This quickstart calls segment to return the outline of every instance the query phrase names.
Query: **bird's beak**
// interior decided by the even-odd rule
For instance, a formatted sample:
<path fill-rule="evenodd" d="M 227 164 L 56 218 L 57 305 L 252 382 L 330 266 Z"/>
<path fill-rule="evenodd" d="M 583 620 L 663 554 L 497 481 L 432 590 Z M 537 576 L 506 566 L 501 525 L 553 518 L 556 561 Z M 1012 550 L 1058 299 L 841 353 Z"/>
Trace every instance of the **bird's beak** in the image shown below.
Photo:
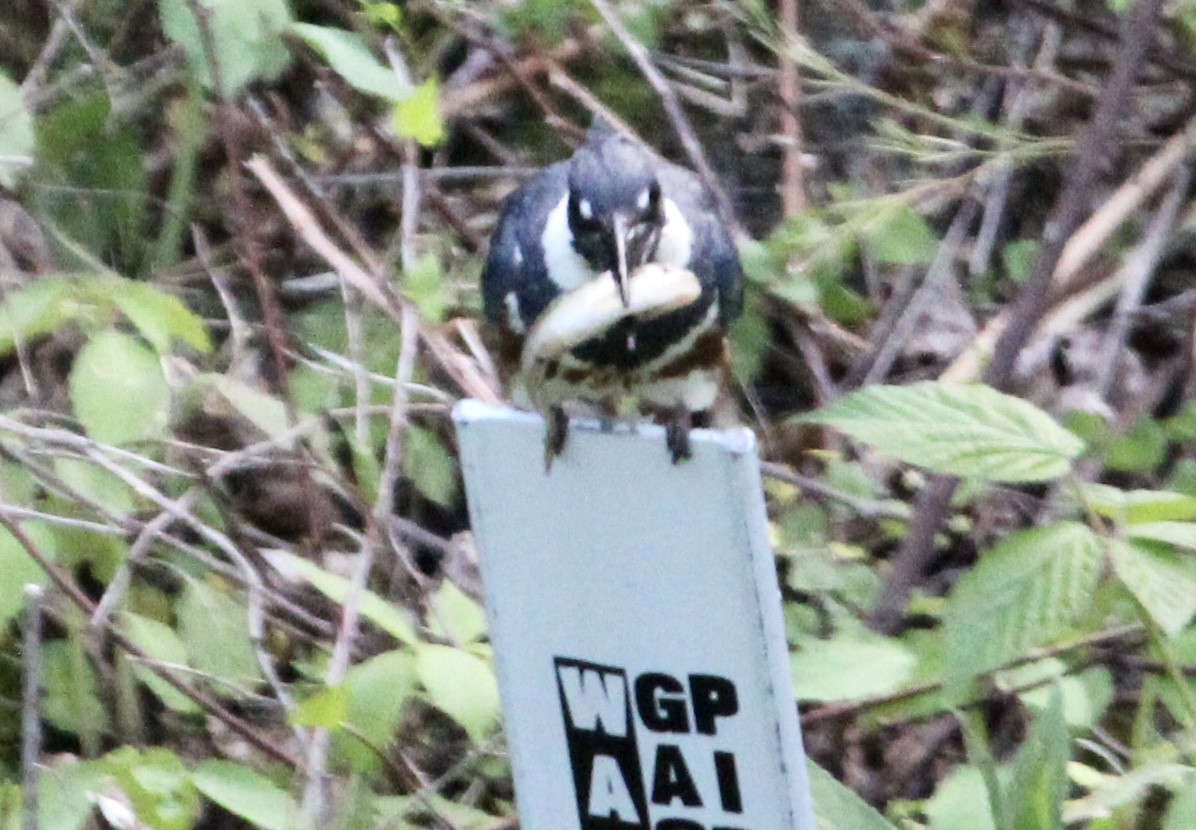
<path fill-rule="evenodd" d="M 629 286 L 630 276 L 628 267 L 627 240 L 628 225 L 626 218 L 616 213 L 613 219 L 613 230 L 615 249 L 615 265 L 613 275 L 617 285 L 621 302 L 625 308 L 629 308 L 630 304 Z"/>

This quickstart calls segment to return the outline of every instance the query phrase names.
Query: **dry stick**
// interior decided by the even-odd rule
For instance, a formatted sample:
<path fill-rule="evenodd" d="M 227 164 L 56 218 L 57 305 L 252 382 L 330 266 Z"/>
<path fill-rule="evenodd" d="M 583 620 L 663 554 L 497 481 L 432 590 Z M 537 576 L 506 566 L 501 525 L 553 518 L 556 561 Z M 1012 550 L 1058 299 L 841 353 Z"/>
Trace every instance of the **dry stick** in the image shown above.
<path fill-rule="evenodd" d="M 23 670 L 21 708 L 22 736 L 21 751 L 22 803 L 22 830 L 39 830 L 39 764 L 42 740 L 41 724 L 42 626 L 42 602 L 44 591 L 40 585 L 28 584 L 24 588 L 25 606 L 22 633 L 22 666 Z"/>
<path fill-rule="evenodd" d="M 1077 143 L 1077 154 L 1058 200 L 1043 229 L 1042 245 L 1027 283 L 1015 301 L 1007 327 L 996 343 L 992 361 L 984 375 L 984 381 L 998 390 L 1006 387 L 1012 378 L 1016 358 L 1046 311 L 1052 278 L 1069 238 L 1080 227 L 1093 186 L 1112 154 L 1118 121 L 1127 104 L 1131 87 L 1151 42 L 1162 0 L 1139 0 L 1129 11 L 1121 47 L 1109 79 Z M 900 626 L 907 598 L 934 553 L 934 539 L 947 512 L 958 482 L 954 477 L 935 475 L 920 495 L 915 506 L 915 517 L 908 534 L 892 560 L 891 571 L 868 623 L 879 632 L 892 633 Z"/>
<path fill-rule="evenodd" d="M 219 107 L 217 127 L 229 170 L 233 207 L 240 224 L 237 234 L 237 242 L 251 278 L 263 318 L 263 324 L 277 383 L 284 405 L 288 425 L 297 423 L 298 416 L 287 369 L 281 310 L 263 268 L 254 229 L 250 220 L 252 211 L 240 166 L 241 152 L 239 131 L 232 127 L 229 115 L 230 101 L 226 94 L 211 25 L 211 10 L 198 0 L 187 0 L 188 6 L 197 23 L 205 59 L 211 78 L 211 85 Z M 305 464 L 299 471 L 300 492 L 310 540 L 317 543 L 321 534 L 316 522 L 314 482 Z"/>
<path fill-rule="evenodd" d="M 1095 387 L 1102 398 L 1107 397 L 1114 377 L 1118 354 L 1125 343 L 1133 313 L 1140 305 L 1163 251 L 1164 245 L 1170 236 L 1191 179 L 1191 168 L 1184 168 L 1176 178 L 1172 188 L 1157 211 L 1142 240 L 1127 257 L 1127 273 L 1101 353 L 1100 368 Z"/>
<path fill-rule="evenodd" d="M 1067 290 L 1085 265 L 1091 261 L 1118 228 L 1170 179 L 1188 155 L 1196 136 L 1196 118 L 1192 118 L 1179 133 L 1174 135 L 1109 197 L 1070 237 L 1055 267 L 1052 279 L 1052 292 L 1058 294 Z M 982 363 L 991 355 L 994 345 L 1008 324 L 1012 311 L 1003 311 L 991 320 L 969 348 L 962 354 L 940 375 L 940 379 L 961 382 L 975 379 Z"/>
<path fill-rule="evenodd" d="M 634 38 L 606 0 L 590 0 L 591 4 L 622 44 L 645 78 L 657 94 L 690 162 L 714 197 L 719 211 L 725 221 L 734 223 L 735 215 L 731 202 L 706 158 L 699 141 L 680 104 L 675 93 L 668 82 L 654 65 L 646 49 Z"/>
<path fill-rule="evenodd" d="M 312 213 L 287 186 L 264 158 L 255 155 L 246 165 L 272 196 L 288 220 L 308 245 L 370 301 L 398 324 L 402 324 L 402 309 L 408 303 L 396 295 L 389 285 L 371 275 L 333 242 L 320 226 Z M 443 336 L 427 327 L 420 327 L 420 335 L 428 349 L 448 374 L 467 395 L 492 403 L 502 401 L 498 391 L 483 377 L 474 364 L 456 352 Z"/>
<path fill-rule="evenodd" d="M 800 119 L 801 92 L 797 65 L 791 49 L 782 49 L 780 53 L 779 93 L 783 106 L 781 114 L 782 133 L 786 139 L 783 152 L 782 177 L 782 199 L 784 216 L 788 218 L 798 215 L 805 209 L 806 203 L 803 164 L 803 138 Z M 799 18 L 797 0 L 780 0 L 780 22 L 783 38 L 797 38 L 799 29 Z"/>
<path fill-rule="evenodd" d="M 215 699 L 178 678 L 175 673 L 151 658 L 116 628 L 110 628 L 109 635 L 115 644 L 133 657 L 141 661 L 155 674 L 266 755 L 291 767 L 297 767 L 296 759 L 245 721 L 226 709 Z M 89 618 L 95 611 L 95 605 L 70 578 L 46 558 L 16 522 L 0 513 L 0 525 L 6 529 L 30 558 L 44 571 L 59 590 Z"/>

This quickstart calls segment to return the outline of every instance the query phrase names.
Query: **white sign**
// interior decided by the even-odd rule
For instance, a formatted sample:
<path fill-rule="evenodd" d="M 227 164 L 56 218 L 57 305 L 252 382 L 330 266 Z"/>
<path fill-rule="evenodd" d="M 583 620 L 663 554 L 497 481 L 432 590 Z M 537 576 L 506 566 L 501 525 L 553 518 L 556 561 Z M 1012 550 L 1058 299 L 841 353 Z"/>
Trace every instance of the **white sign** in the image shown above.
<path fill-rule="evenodd" d="M 814 828 L 776 579 L 753 436 L 746 430 L 692 432 L 693 458 L 674 466 L 658 426 L 618 427 L 610 433 L 575 421 L 563 453 L 546 474 L 543 461 L 544 425 L 538 416 L 465 400 L 454 411 L 472 523 L 478 546 L 522 828 L 528 830 L 806 830 Z"/>

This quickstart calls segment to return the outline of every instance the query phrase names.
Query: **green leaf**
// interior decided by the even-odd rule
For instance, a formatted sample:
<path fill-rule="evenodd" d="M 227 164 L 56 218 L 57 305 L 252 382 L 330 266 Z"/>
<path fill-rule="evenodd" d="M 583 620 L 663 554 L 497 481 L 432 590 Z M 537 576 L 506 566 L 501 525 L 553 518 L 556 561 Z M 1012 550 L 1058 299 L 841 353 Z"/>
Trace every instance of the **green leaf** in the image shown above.
<path fill-rule="evenodd" d="M 18 182 L 32 166 L 36 140 L 33 119 L 23 103 L 18 86 L 0 71 L 0 187 L 15 188 Z"/>
<path fill-rule="evenodd" d="M 29 284 L 17 290 L 8 292 L 0 305 L 0 357 L 10 354 L 19 342 L 24 342 L 52 332 L 72 316 L 75 306 L 68 302 L 75 291 L 75 285 L 64 277 L 40 276 Z"/>
<path fill-rule="evenodd" d="M 188 578 L 176 608 L 180 635 L 187 649 L 191 664 L 198 670 L 240 687 L 255 683 L 263 677 L 249 633 L 246 604 L 239 601 L 199 580 Z"/>
<path fill-rule="evenodd" d="M 813 761 L 806 760 L 806 768 L 809 779 L 811 796 L 818 830 L 895 830 L 895 827 L 851 790 L 842 784 Z"/>
<path fill-rule="evenodd" d="M 1018 284 L 1024 283 L 1029 277 L 1031 269 L 1041 244 L 1035 239 L 1020 239 L 1008 243 L 1003 248 L 1001 254 L 1006 273 L 1011 281 Z"/>
<path fill-rule="evenodd" d="M 497 684 L 491 666 L 476 656 L 461 649 L 434 644 L 421 644 L 416 653 L 416 669 L 417 675 L 432 704 L 455 720 L 466 732 L 475 744 L 480 743 L 499 723 L 499 702 Z"/>
<path fill-rule="evenodd" d="M 410 426 L 407 432 L 403 452 L 402 466 L 404 474 L 411 479 L 420 493 L 430 500 L 445 507 L 451 507 L 455 501 L 457 493 L 457 479 L 454 459 L 435 434 L 420 427 Z"/>
<path fill-rule="evenodd" d="M 350 588 L 348 580 L 327 571 L 307 560 L 283 551 L 276 550 L 265 552 L 270 564 L 290 579 L 300 578 L 308 582 L 314 588 L 335 602 L 343 604 Z M 418 640 L 411 625 L 395 607 L 367 588 L 361 595 L 358 609 L 362 616 L 369 620 L 400 642 L 409 645 L 415 645 Z"/>
<path fill-rule="evenodd" d="M 121 794 L 127 799 L 141 825 L 152 830 L 192 830 L 201 810 L 200 798 L 183 763 L 175 753 L 156 746 L 143 752 L 126 746 L 109 753 L 103 760 L 102 767 L 115 781 Z"/>
<path fill-rule="evenodd" d="M 1062 715 L 1060 697 L 1056 692 L 1047 708 L 1036 719 L 1028 738 L 1019 751 L 1016 759 L 1008 804 L 1013 814 L 1013 829 L 1018 830 L 1060 830 L 1063 826 L 1061 817 L 1063 801 L 1067 789 L 1066 766 L 1069 755 L 1069 741 Z"/>
<path fill-rule="evenodd" d="M 1196 551 L 1196 523 L 1168 521 L 1162 521 L 1130 525 L 1126 530 L 1127 534 L 1133 538 L 1165 543 L 1191 551 Z"/>
<path fill-rule="evenodd" d="M 25 605 L 24 586 L 30 583 L 44 587 L 48 582 L 48 576 L 6 528 L 0 528 L 0 573 L 3 577 L 0 581 L 0 631 L 21 612 Z M 47 527 L 37 522 L 21 522 L 20 528 L 40 553 L 52 562 L 55 557 L 55 537 Z"/>
<path fill-rule="evenodd" d="M 237 411 L 270 438 L 281 439 L 288 431 L 288 418 L 284 402 L 278 398 L 262 392 L 231 376 L 222 374 L 202 376 L 201 381 L 205 381 Z"/>
<path fill-rule="evenodd" d="M 416 306 L 422 316 L 431 323 L 443 322 L 449 299 L 448 289 L 442 271 L 439 258 L 433 253 L 427 252 L 417 258 L 412 268 L 405 272 L 403 280 L 403 289 L 405 294 Z"/>
<path fill-rule="evenodd" d="M 299 703 L 289 719 L 292 724 L 309 727 L 336 728 L 345 721 L 348 715 L 349 693 L 345 685 L 336 685 L 322 689 Z"/>
<path fill-rule="evenodd" d="M 948 686 L 958 693 L 975 676 L 1024 655 L 1029 649 L 1053 641 L 1082 616 L 1089 607 L 1103 568 L 1101 542 L 1083 523 L 1063 522 L 1010 535 L 984 554 L 975 567 L 961 578 L 951 593 L 944 623 L 948 658 Z"/>
<path fill-rule="evenodd" d="M 1151 419 L 1144 419 L 1132 428 L 1128 433 L 1114 438 L 1102 449 L 1101 456 L 1106 468 L 1121 472 L 1149 472 L 1157 468 L 1165 460 L 1167 449 L 1167 438 L 1161 424 Z"/>
<path fill-rule="evenodd" d="M 58 729 L 79 735 L 85 745 L 107 731 L 109 723 L 108 710 L 99 697 L 99 680 L 94 667 L 76 638 L 51 640 L 43 646 L 43 675 L 46 694 L 43 710 L 46 720 Z"/>
<path fill-rule="evenodd" d="M 438 90 L 438 80 L 433 76 L 417 87 L 405 98 L 395 104 L 392 121 L 396 134 L 400 137 L 414 139 L 423 146 L 433 146 L 438 144 L 444 139 L 444 125 L 439 111 Z"/>
<path fill-rule="evenodd" d="M 988 794 L 983 773 L 979 768 L 969 765 L 957 767 L 937 786 L 932 797 L 925 803 L 925 812 L 929 820 L 929 830 L 996 830 L 991 811 L 987 806 Z"/>
<path fill-rule="evenodd" d="M 106 776 L 100 763 L 71 760 L 69 755 L 65 755 L 39 776 L 38 830 L 81 830 L 85 826 L 94 827 L 94 793 L 101 791 Z"/>
<path fill-rule="evenodd" d="M 349 669 L 342 684 L 348 694 L 348 708 L 345 721 L 360 733 L 368 735 L 375 746 L 384 747 L 390 744 L 399 725 L 407 702 L 417 692 L 417 683 L 414 654 L 408 648 L 383 653 Z M 339 757 L 344 758 L 356 772 L 375 773 L 379 768 L 379 756 L 355 737 L 344 735 L 334 735 L 334 746 Z"/>
<path fill-rule="evenodd" d="M 1196 784 L 1196 771 L 1181 764 L 1149 761 L 1145 764 L 1120 775 L 1114 774 L 1102 776 L 1099 780 L 1099 784 L 1083 797 L 1070 802 L 1064 807 L 1063 818 L 1066 823 L 1072 823 L 1096 820 L 1109 817 L 1120 807 L 1140 801 L 1155 787 L 1165 787 L 1178 793 L 1185 784 Z M 1196 825 L 1187 825 L 1188 830 Z"/>
<path fill-rule="evenodd" d="M 349 84 L 360 91 L 392 101 L 400 101 L 402 94 L 395 72 L 374 56 L 366 42 L 360 35 L 341 29 L 304 23 L 293 23 L 289 29 L 321 54 L 327 61 L 329 66 Z"/>
<path fill-rule="evenodd" d="M 1128 491 L 1102 484 L 1084 483 L 1081 487 L 1081 494 L 1086 504 L 1097 513 L 1120 524 L 1130 525 L 1171 521 L 1186 521 L 1196 519 L 1196 497 L 1171 491 L 1137 490 Z"/>
<path fill-rule="evenodd" d="M 1177 790 L 1167 810 L 1166 816 L 1163 822 L 1163 830 L 1190 830 L 1196 826 L 1196 782 L 1192 782 L 1184 788 Z"/>
<path fill-rule="evenodd" d="M 289 65 L 291 58 L 282 38 L 291 23 L 291 16 L 285 0 L 200 0 L 200 5 L 206 9 L 215 60 L 220 70 L 222 85 L 221 94 L 231 96 L 246 84 L 256 79 L 271 80 L 278 77 Z M 187 0 L 158 0 L 158 7 L 165 35 L 183 47 L 193 71 L 204 86 L 211 89 L 213 85 L 212 74 L 201 30 Z"/>
<path fill-rule="evenodd" d="M 796 696 L 800 700 L 825 701 L 851 701 L 894 692 L 909 680 L 916 661 L 914 656 L 898 642 L 881 636 L 861 633 L 853 635 L 844 634 L 830 640 L 808 639 L 799 643 L 799 650 L 791 655 L 791 668 Z"/>
<path fill-rule="evenodd" d="M 77 457 L 59 457 L 54 460 L 54 472 L 68 485 L 82 496 L 93 500 L 115 514 L 125 516 L 132 514 L 137 508 L 137 499 L 131 486 L 110 471 L 91 462 Z"/>
<path fill-rule="evenodd" d="M 445 580 L 434 598 L 428 626 L 435 632 L 447 637 L 457 644 L 466 644 L 477 641 L 485 635 L 487 628 L 485 613 L 479 604 L 466 595 L 451 581 Z"/>
<path fill-rule="evenodd" d="M 188 667 L 187 650 L 182 640 L 170 627 L 156 620 L 130 612 L 122 614 L 124 634 L 149 658 L 168 667 Z M 202 711 L 195 702 L 143 665 L 134 664 L 134 675 L 169 708 L 179 713 L 192 714 Z"/>
<path fill-rule="evenodd" d="M 230 761 L 210 760 L 202 763 L 192 772 L 192 780 L 202 794 L 231 813 L 264 830 L 295 830 L 303 825 L 299 807 L 291 796 L 264 776 L 245 766 Z"/>
<path fill-rule="evenodd" d="M 938 242 L 924 218 L 906 203 L 895 203 L 887 206 L 878 218 L 869 224 L 864 235 L 869 250 L 878 262 L 896 264 L 922 264 L 930 262 L 937 250 Z"/>
<path fill-rule="evenodd" d="M 940 472 L 999 482 L 1026 482 L 1050 480 L 1065 474 L 1084 447 L 1081 441 L 1032 404 L 981 385 L 961 385 L 924 381 L 907 386 L 877 386 L 861 389 L 821 410 L 800 416 L 799 421 L 830 425 L 901 460 Z"/>
<path fill-rule="evenodd" d="M 1174 636 L 1182 630 L 1196 612 L 1196 558 L 1144 541 L 1129 541 L 1111 540 L 1111 552 L 1114 572 L 1122 584 L 1130 591 L 1159 627 L 1169 636 Z"/>
<path fill-rule="evenodd" d="M 98 279 L 93 290 L 99 290 L 127 316 L 140 333 L 162 355 L 170 354 L 172 341 L 176 340 L 204 353 L 211 351 L 211 343 L 202 319 L 193 313 L 176 297 L 163 291 L 149 283 L 117 278 Z"/>
<path fill-rule="evenodd" d="M 167 432 L 170 412 L 170 392 L 157 355 L 135 338 L 117 331 L 104 330 L 91 337 L 75 359 L 68 381 L 70 397 L 75 414 L 91 438 L 101 443 L 122 444 L 165 437 Z"/>

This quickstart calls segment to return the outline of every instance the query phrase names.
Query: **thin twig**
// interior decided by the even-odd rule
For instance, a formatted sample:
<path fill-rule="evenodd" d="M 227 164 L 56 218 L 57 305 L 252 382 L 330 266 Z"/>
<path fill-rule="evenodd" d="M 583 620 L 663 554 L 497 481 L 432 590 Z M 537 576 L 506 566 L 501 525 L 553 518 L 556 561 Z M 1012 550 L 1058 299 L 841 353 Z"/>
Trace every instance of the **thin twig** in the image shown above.
<path fill-rule="evenodd" d="M 817 479 L 799 474 L 778 463 L 761 461 L 760 469 L 763 476 L 791 484 L 821 500 L 838 502 L 847 506 L 854 512 L 864 518 L 884 518 L 905 521 L 912 515 L 906 506 L 898 502 L 885 502 L 862 498 L 834 488 Z"/>
<path fill-rule="evenodd" d="M 782 163 L 782 200 L 784 216 L 788 219 L 804 211 L 806 203 L 802 158 L 803 152 L 803 141 L 800 117 L 801 107 L 801 92 L 797 64 L 790 49 L 784 49 L 779 52 L 780 67 L 779 80 L 779 93 L 783 106 L 781 117 L 781 132 L 785 139 Z M 780 0 L 780 22 L 782 38 L 797 38 L 799 30 L 799 18 L 797 0 Z"/>
<path fill-rule="evenodd" d="M 714 171 L 709 164 L 700 143 L 671 86 L 652 62 L 649 53 L 631 34 L 606 0 L 590 0 L 591 4 L 624 47 L 649 84 L 660 98 L 666 114 L 691 164 L 715 199 L 719 211 L 725 222 L 735 223 L 735 216 L 732 204 Z"/>
<path fill-rule="evenodd" d="M 1118 121 L 1127 104 L 1130 90 L 1152 40 L 1162 0 L 1139 0 L 1128 13 L 1122 47 L 1095 109 L 1077 144 L 1077 154 L 1065 179 L 1066 184 L 1043 230 L 1043 242 L 1028 280 L 1014 302 L 1008 326 L 997 340 L 984 380 L 996 389 L 1004 389 L 1012 378 L 1017 357 L 1047 310 L 1052 278 L 1070 237 L 1081 226 L 1096 179 L 1112 154 Z M 918 498 L 908 535 L 893 558 L 891 571 L 868 622 L 876 631 L 891 632 L 899 627 L 907 597 L 934 553 L 934 538 L 949 509 L 958 481 L 954 477 L 935 475 Z"/>
<path fill-rule="evenodd" d="M 39 830 L 39 769 L 42 744 L 41 719 L 42 651 L 42 602 L 44 591 L 40 585 L 27 584 L 24 591 L 25 603 L 22 631 L 22 685 L 21 708 L 22 735 L 21 750 L 22 812 L 21 830 Z"/>
<path fill-rule="evenodd" d="M 266 755 L 291 767 L 296 767 L 296 760 L 284 749 L 227 709 L 211 696 L 182 680 L 172 671 L 157 664 L 118 629 L 112 628 L 108 632 L 115 644 L 134 657 L 145 662 L 146 666 L 155 674 Z M 9 532 L 24 551 L 50 578 L 75 606 L 88 616 L 94 613 L 95 605 L 72 580 L 56 565 L 49 561 L 17 523 L 0 513 L 0 524 Z"/>
<path fill-rule="evenodd" d="M 1129 331 L 1131 317 L 1140 306 L 1163 252 L 1165 244 L 1170 237 L 1191 180 L 1191 167 L 1185 167 L 1176 178 L 1171 190 L 1164 199 L 1140 242 L 1126 257 L 1127 273 L 1101 351 L 1096 389 L 1102 398 L 1107 397 L 1114 378 L 1119 356 Z"/>

